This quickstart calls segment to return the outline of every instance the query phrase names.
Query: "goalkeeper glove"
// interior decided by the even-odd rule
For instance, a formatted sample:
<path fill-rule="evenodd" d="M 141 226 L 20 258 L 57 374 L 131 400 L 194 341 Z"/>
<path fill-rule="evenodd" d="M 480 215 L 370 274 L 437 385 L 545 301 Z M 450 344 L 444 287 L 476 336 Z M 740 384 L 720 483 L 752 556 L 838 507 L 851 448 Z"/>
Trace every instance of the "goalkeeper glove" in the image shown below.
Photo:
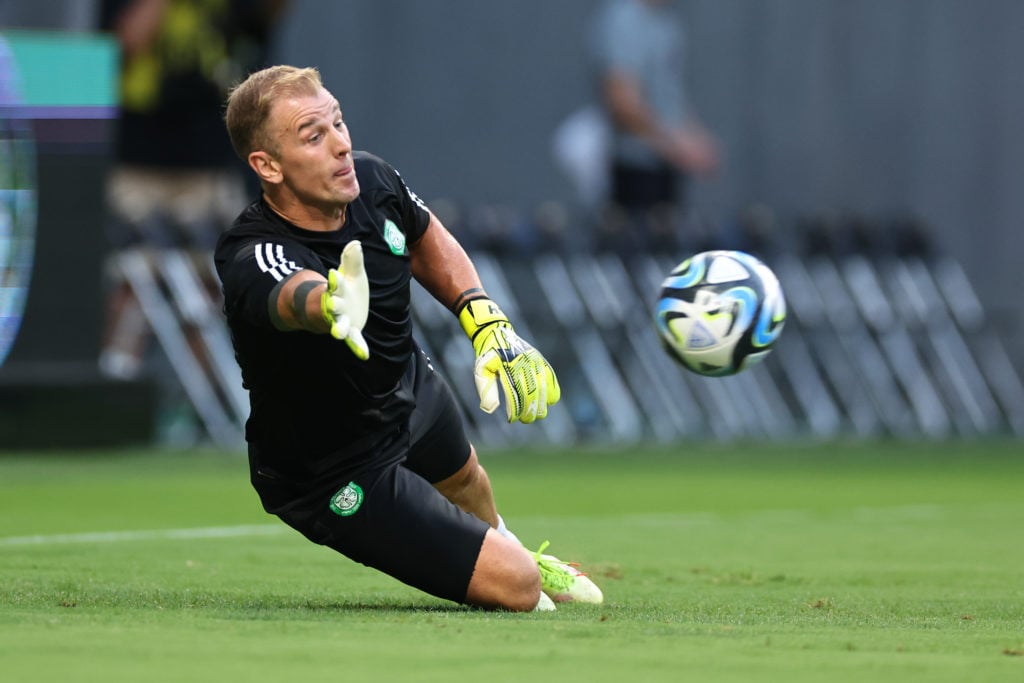
<path fill-rule="evenodd" d="M 368 346 L 362 335 L 362 330 L 368 318 L 369 294 L 368 280 L 365 272 L 361 244 L 357 239 L 346 244 L 341 256 L 339 267 L 328 271 L 328 285 L 321 297 L 321 311 L 323 318 L 330 327 L 330 333 L 335 339 L 344 340 L 355 355 L 361 360 L 366 360 L 369 356 Z"/>
<path fill-rule="evenodd" d="M 483 298 L 470 301 L 458 313 L 461 326 L 473 344 L 476 355 L 474 374 L 476 388 L 480 398 L 480 409 L 491 414 L 499 405 L 498 380 L 504 392 L 506 414 L 509 422 L 531 423 L 547 416 L 548 405 L 554 405 L 560 399 L 560 388 L 554 372 L 544 357 L 534 348 L 515 333 L 507 317 L 493 301 Z"/>

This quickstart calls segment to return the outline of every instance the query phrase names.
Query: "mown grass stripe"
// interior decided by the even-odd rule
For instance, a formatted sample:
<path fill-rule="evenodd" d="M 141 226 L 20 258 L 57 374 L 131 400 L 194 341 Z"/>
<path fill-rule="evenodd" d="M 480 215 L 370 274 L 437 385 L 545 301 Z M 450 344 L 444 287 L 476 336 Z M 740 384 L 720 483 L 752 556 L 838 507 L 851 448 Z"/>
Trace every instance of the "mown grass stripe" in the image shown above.
<path fill-rule="evenodd" d="M 0 537 L 0 547 L 42 545 L 103 543 L 157 540 L 186 540 L 276 535 L 290 531 L 287 526 L 274 524 L 208 527 L 88 532 L 69 534 L 58 534 Z M 902 505 L 878 507 L 858 507 L 850 511 L 856 516 L 865 518 L 912 519 L 932 519 L 942 516 L 942 507 L 938 505 Z M 632 519 L 636 522 L 652 524 L 669 523 L 673 525 L 701 526 L 713 523 L 721 517 L 717 514 L 702 512 L 680 514 L 638 513 L 616 515 L 620 519 Z M 770 509 L 747 513 L 745 517 L 806 517 L 812 514 L 806 510 L 790 509 Z M 532 522 L 546 522 L 557 524 L 560 518 L 529 516 Z"/>
<path fill-rule="evenodd" d="M 0 538 L 0 547 L 40 545 L 107 543 L 134 541 L 163 540 L 186 540 L 274 535 L 286 532 L 288 528 L 282 525 L 239 525 L 231 526 L 120 531 L 87 532 L 83 533 L 21 536 Z"/>

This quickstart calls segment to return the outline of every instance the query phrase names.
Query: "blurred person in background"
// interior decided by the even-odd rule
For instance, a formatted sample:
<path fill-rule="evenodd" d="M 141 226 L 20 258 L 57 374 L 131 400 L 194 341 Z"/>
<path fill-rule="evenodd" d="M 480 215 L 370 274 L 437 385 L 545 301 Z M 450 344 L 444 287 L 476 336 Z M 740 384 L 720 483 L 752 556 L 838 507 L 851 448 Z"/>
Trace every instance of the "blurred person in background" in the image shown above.
<path fill-rule="evenodd" d="M 437 597 L 476 606 L 520 611 L 555 608 L 555 601 L 602 602 L 601 591 L 577 569 L 550 556 L 526 550 L 498 515 L 489 479 L 465 433 L 462 414 L 446 380 L 437 373 L 413 336 L 410 290 L 413 278 L 454 314 L 476 353 L 474 372 L 481 408 L 490 414 L 498 407 L 502 392 L 508 422 L 531 423 L 544 417 L 561 396 L 558 381 L 543 355 L 518 336 L 497 304 L 488 298 L 474 266 L 460 244 L 387 162 L 367 152 L 355 151 L 339 103 L 323 85 L 317 69 L 274 66 L 251 75 L 230 93 L 225 119 L 233 145 L 261 182 L 262 193 L 219 238 L 214 259 L 222 284 L 228 325 L 252 408 L 246 426 L 251 480 L 266 510 L 313 541 Z"/>
<path fill-rule="evenodd" d="M 288 0 L 100 0 L 100 29 L 112 32 L 121 47 L 120 106 L 114 165 L 107 184 L 110 242 L 115 254 L 126 249 L 182 248 L 207 261 L 218 234 L 246 203 L 245 172 L 223 134 L 222 106 L 230 85 L 266 63 L 272 31 Z M 140 374 L 150 331 L 133 292 L 114 265 L 109 270 L 108 314 L 100 358 L 100 370 L 113 378 L 130 379 Z M 205 284 L 215 294 L 219 287 L 212 276 Z M 204 275 L 212 270 L 197 261 L 197 271 Z"/>
<path fill-rule="evenodd" d="M 690 178 L 715 174 L 720 164 L 718 142 L 699 120 L 686 90 L 684 22 L 671 0 L 607 0 L 593 19 L 589 39 L 600 101 L 610 126 L 608 158 L 608 207 L 601 228 L 597 246 L 619 250 L 670 250 L 679 246 L 680 219 L 687 208 L 687 191 Z"/>

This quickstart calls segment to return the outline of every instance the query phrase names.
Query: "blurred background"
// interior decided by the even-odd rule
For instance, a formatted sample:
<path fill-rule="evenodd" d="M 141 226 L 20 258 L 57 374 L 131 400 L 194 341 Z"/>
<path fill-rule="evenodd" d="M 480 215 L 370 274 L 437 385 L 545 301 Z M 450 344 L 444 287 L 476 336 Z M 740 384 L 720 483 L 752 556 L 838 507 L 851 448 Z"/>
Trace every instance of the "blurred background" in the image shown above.
<path fill-rule="evenodd" d="M 713 160 L 687 176 L 682 199 L 640 239 L 629 220 L 606 207 L 607 180 L 587 173 L 608 142 L 599 114 L 603 91 L 593 44 L 600 2 L 525 0 L 519 3 L 292 0 L 288 2 L 170 2 L 179 8 L 151 30 L 207 56 L 217 44 L 227 66 L 208 70 L 222 87 L 260 63 L 315 65 L 341 103 L 355 144 L 389 160 L 472 253 L 490 292 L 553 363 L 562 381 L 565 406 L 536 429 L 514 429 L 476 410 L 471 378 L 472 353 L 450 315 L 417 290 L 414 302 L 421 337 L 464 403 L 475 441 L 499 444 L 670 441 L 685 439 L 877 437 L 950 438 L 1024 434 L 1024 330 L 1020 305 L 1024 166 L 1024 4 L 1010 0 L 677 0 L 667 25 L 677 26 L 687 109 L 712 142 Z M 216 195 L 177 201 L 169 189 L 202 178 L 183 171 L 245 172 L 217 159 L 158 159 L 170 175 L 138 176 L 142 143 L 184 133 L 180 112 L 203 108 L 203 83 L 176 82 L 186 107 L 147 130 L 132 116 L 154 73 L 123 31 L 127 2 L 0 0 L 0 448 L 210 443 L 239 448 L 246 407 L 205 257 L 220 214 L 236 214 L 251 183 L 240 193 L 229 177 Z M 780 275 L 791 315 L 777 348 L 763 364 L 730 379 L 698 378 L 673 365 L 658 344 L 649 315 L 661 280 L 677 262 L 705 248 L 743 248 L 760 256 Z M 144 189 L 165 197 L 169 207 L 136 217 L 130 200 Z M 207 206 L 203 215 L 181 216 L 174 207 Z"/>

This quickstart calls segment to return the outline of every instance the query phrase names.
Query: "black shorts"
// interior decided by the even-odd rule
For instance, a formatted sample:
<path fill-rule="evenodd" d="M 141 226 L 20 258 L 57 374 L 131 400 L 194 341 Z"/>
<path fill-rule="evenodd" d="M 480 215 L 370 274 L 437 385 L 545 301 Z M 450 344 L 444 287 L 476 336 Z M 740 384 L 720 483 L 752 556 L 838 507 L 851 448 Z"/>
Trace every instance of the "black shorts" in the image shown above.
<path fill-rule="evenodd" d="M 413 386 L 416 405 L 407 425 L 393 432 L 380 448 L 370 466 L 363 465 L 338 479 L 335 483 L 274 513 L 315 543 L 325 545 L 362 564 L 377 569 L 409 585 L 436 596 L 463 603 L 488 524 L 462 510 L 438 493 L 432 485 L 452 475 L 464 466 L 471 452 L 459 410 L 448 384 L 433 369 L 424 353 L 415 351 Z"/>

